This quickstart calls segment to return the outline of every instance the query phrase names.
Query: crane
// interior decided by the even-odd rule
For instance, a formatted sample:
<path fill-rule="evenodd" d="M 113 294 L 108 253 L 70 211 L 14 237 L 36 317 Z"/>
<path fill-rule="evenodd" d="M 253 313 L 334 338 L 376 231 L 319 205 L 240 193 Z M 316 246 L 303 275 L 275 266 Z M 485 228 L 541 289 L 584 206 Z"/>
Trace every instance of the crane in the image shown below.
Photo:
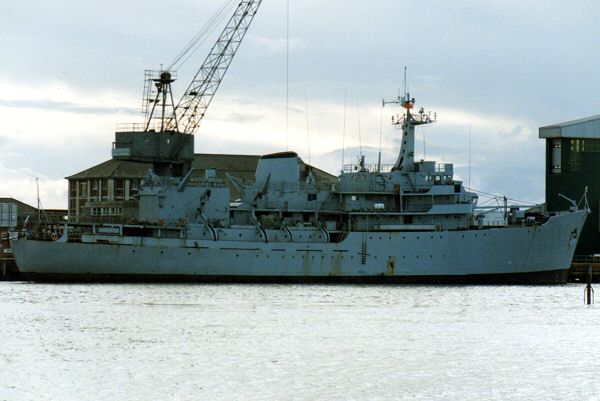
<path fill-rule="evenodd" d="M 112 152 L 114 159 L 153 163 L 155 172 L 160 175 L 182 176 L 190 169 L 194 156 L 193 134 L 197 130 L 239 47 L 263 0 L 240 0 L 226 25 L 180 99 L 175 106 L 171 84 L 175 81 L 175 73 L 168 68 L 160 71 L 156 76 L 146 73 L 145 100 L 143 108 L 145 115 L 145 122 L 141 130 L 135 125 L 116 131 Z M 189 46 L 178 57 L 190 50 Z M 159 124 L 151 124 L 159 119 Z"/>
<path fill-rule="evenodd" d="M 183 94 L 175 107 L 173 100 L 171 85 L 174 80 L 173 74 L 170 70 L 161 71 L 158 77 L 152 79 L 156 88 L 156 96 L 151 102 L 153 107 L 146 116 L 146 130 L 150 128 L 151 119 L 160 119 L 160 131 L 168 130 L 188 134 L 193 134 L 199 126 L 235 55 L 243 39 L 257 12 L 262 0 L 241 0 L 238 4 L 224 29 L 212 47 L 208 55 Z M 155 115 L 155 107 L 160 103 L 162 111 L 160 115 Z"/>
<path fill-rule="evenodd" d="M 209 54 L 195 76 L 169 118 L 167 126 L 184 133 L 193 134 L 200 124 L 212 99 L 224 77 L 260 5 L 263 0 L 243 0 L 238 5 L 227 25 L 213 46 Z"/>

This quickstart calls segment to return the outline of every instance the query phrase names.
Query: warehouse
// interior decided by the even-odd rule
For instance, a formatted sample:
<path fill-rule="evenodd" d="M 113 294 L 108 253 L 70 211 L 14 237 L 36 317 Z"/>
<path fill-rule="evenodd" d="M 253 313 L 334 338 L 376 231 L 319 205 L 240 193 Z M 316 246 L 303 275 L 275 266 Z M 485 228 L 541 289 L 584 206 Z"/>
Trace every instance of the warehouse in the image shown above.
<path fill-rule="evenodd" d="M 571 205 L 561 194 L 573 200 L 580 201 L 587 187 L 587 196 L 591 212 L 584 226 L 576 251 L 576 256 L 583 256 L 600 254 L 600 227 L 599 223 L 600 189 L 600 115 L 589 117 L 547 126 L 539 127 L 539 137 L 546 140 L 546 199 L 548 212 L 567 210 Z"/>

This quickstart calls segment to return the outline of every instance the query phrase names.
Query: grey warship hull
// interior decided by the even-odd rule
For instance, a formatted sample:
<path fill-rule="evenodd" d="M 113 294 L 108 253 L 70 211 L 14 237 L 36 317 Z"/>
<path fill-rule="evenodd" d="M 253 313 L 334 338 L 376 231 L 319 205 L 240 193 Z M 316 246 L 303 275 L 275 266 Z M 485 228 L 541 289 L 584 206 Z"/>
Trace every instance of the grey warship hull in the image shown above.
<path fill-rule="evenodd" d="M 452 231 L 380 232 L 350 232 L 344 240 L 336 243 L 268 242 L 212 240 L 195 240 L 182 238 L 131 237 L 122 235 L 89 237 L 90 242 L 40 241 L 21 239 L 13 241 L 13 248 L 24 279 L 51 281 L 167 281 L 342 282 L 471 282 L 558 283 L 565 282 L 580 231 L 588 214 L 585 210 L 551 216 L 544 224 Z"/>

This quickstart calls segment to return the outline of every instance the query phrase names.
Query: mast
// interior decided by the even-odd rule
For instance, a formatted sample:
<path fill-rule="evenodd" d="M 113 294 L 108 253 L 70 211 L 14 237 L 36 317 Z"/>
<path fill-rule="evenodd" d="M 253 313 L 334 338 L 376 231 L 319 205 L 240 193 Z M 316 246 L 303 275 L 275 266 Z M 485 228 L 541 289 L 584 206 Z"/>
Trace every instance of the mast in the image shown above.
<path fill-rule="evenodd" d="M 173 95 L 171 85 L 175 80 L 171 72 L 161 70 L 158 76 L 152 76 L 152 71 L 146 70 L 145 101 L 143 108 L 147 110 L 144 131 L 150 131 L 152 121 L 156 119 L 160 119 L 160 132 L 165 132 L 167 112 L 171 113 L 174 108 Z M 160 107 L 160 115 L 155 114 L 157 106 Z M 175 118 L 174 123 L 175 131 L 177 131 L 177 121 Z M 154 91 L 155 97 L 150 96 Z M 155 89 L 152 91 L 152 83 Z M 172 111 L 167 111 L 169 109 Z"/>
<path fill-rule="evenodd" d="M 407 172 L 413 170 L 415 147 L 415 126 L 433 123 L 436 119 L 436 114 L 432 117 L 430 112 L 426 113 L 422 106 L 416 114 L 411 113 L 415 103 L 415 98 L 411 98 L 407 91 L 404 96 L 399 96 L 395 99 L 391 101 L 383 101 L 383 105 L 390 104 L 401 105 L 405 110 L 405 114 L 401 116 L 399 114 L 392 117 L 392 124 L 402 126 L 402 139 L 398 157 L 391 171 L 398 171 Z"/>

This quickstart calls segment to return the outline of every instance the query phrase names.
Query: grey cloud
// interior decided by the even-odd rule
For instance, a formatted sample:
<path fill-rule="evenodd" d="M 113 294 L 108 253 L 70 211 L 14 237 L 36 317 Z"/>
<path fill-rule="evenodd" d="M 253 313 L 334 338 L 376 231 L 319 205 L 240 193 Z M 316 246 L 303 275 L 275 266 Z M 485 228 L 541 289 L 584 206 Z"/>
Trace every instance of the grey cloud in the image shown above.
<path fill-rule="evenodd" d="M 64 102 L 48 100 L 0 100 L 0 106 L 12 108 L 30 108 L 51 111 L 58 111 L 83 114 L 113 114 L 118 113 L 139 114 L 139 110 L 135 110 L 130 108 L 108 107 L 92 106 L 82 105 L 70 102 Z"/>
<path fill-rule="evenodd" d="M 234 112 L 232 113 L 218 113 L 207 115 L 207 118 L 211 119 L 211 120 L 242 123 L 256 122 L 261 120 L 265 117 L 263 114 L 259 114 L 243 113 Z"/>

